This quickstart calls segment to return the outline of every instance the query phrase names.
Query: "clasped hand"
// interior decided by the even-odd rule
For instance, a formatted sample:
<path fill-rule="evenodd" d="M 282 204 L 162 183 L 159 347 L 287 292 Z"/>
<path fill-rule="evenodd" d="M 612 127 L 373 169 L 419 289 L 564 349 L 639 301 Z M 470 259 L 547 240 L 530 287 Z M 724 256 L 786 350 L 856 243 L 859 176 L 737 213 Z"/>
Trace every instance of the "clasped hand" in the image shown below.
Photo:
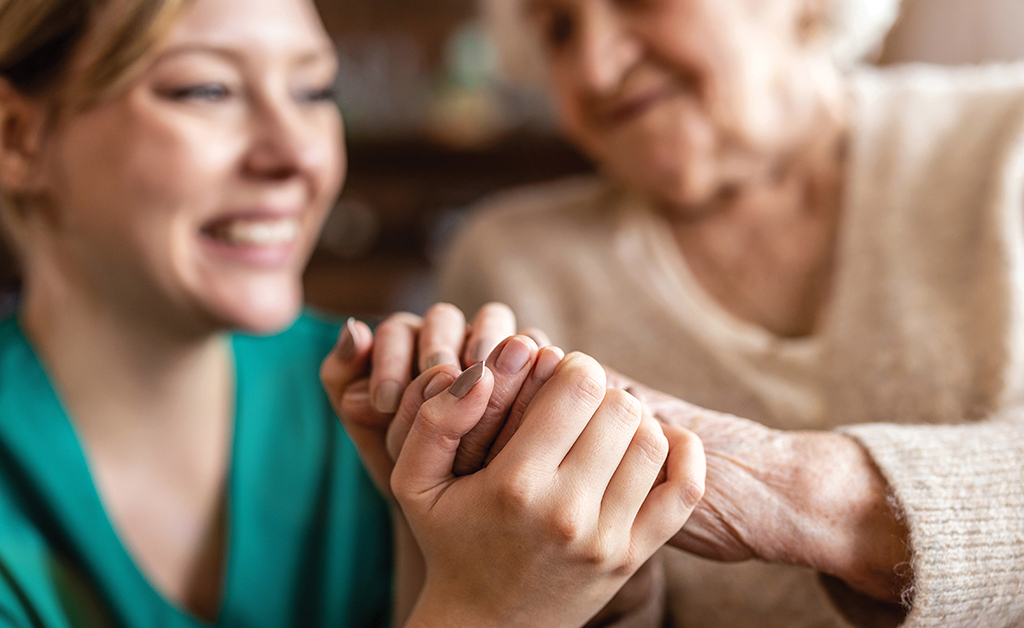
<path fill-rule="evenodd" d="M 364 324 L 350 324 L 321 371 L 334 405 L 373 479 L 406 520 L 425 561 L 425 579 L 408 622 L 418 625 L 580 626 L 602 608 L 649 557 L 681 528 L 703 493 L 704 458 L 700 440 L 685 428 L 659 425 L 630 393 L 606 388 L 605 370 L 590 357 L 538 346 L 539 334 L 510 336 L 489 350 L 494 341 L 514 332 L 514 319 L 504 306 L 486 306 L 468 328 L 460 312 L 449 306 L 436 306 L 422 320 L 407 314 L 394 316 L 379 327 L 375 338 Z M 486 364 L 462 370 L 462 362 L 487 354 Z M 391 390 L 405 389 L 396 404 Z M 415 369 L 423 372 L 410 383 Z"/>

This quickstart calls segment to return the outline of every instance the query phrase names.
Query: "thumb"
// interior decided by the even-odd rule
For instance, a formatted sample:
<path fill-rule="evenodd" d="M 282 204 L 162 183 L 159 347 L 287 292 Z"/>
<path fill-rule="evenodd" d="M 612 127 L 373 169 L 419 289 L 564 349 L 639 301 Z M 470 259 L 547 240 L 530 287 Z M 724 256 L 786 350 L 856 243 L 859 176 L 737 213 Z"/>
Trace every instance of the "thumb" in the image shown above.
<path fill-rule="evenodd" d="M 455 477 L 452 472 L 456 454 L 461 440 L 481 419 L 486 408 L 494 382 L 493 375 L 482 361 L 467 369 L 446 391 L 425 402 L 420 408 L 410 428 L 392 474 L 392 489 L 400 502 L 412 502 L 425 499 L 432 503 Z"/>

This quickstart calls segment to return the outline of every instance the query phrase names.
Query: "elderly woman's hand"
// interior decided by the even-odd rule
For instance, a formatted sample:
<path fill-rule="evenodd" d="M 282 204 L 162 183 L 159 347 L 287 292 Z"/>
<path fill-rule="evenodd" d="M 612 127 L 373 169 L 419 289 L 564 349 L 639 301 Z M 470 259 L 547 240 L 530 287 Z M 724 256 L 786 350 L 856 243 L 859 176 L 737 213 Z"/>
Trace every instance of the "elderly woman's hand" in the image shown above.
<path fill-rule="evenodd" d="M 770 429 L 755 422 L 693 406 L 615 375 L 612 380 L 642 400 L 661 422 L 687 427 L 701 437 L 707 454 L 707 487 L 705 496 L 686 526 L 673 539 L 670 544 L 704 557 L 728 562 L 757 558 L 771 562 L 808 566 L 839 578 L 853 588 L 883 601 L 898 602 L 908 589 L 910 574 L 908 533 L 889 494 L 888 485 L 863 448 L 851 438 L 833 432 L 788 432 Z"/>
<path fill-rule="evenodd" d="M 386 451 L 385 436 L 401 400 L 412 379 L 422 372 L 442 364 L 454 367 L 456 375 L 465 367 L 481 360 L 503 339 L 516 333 L 516 320 L 510 309 L 502 304 L 488 304 L 479 311 L 468 326 L 462 311 L 448 304 L 436 304 L 422 317 L 403 312 L 392 315 L 377 327 L 375 335 L 366 324 L 351 319 L 342 330 L 334 350 L 325 358 L 320 370 L 321 380 L 335 410 L 357 448 L 364 464 L 380 490 L 390 496 L 390 476 L 394 460 Z M 530 330 L 527 342 L 548 342 L 542 333 Z M 532 362 L 536 349 L 527 347 L 524 361 Z M 497 382 L 499 394 L 508 387 L 500 375 Z"/>

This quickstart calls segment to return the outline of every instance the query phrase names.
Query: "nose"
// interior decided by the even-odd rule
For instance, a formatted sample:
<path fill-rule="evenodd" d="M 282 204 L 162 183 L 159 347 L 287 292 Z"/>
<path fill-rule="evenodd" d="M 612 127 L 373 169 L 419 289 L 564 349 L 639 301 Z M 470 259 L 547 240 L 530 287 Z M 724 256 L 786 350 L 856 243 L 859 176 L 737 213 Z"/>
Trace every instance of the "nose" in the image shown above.
<path fill-rule="evenodd" d="M 577 78 L 584 86 L 595 93 L 602 94 L 614 91 L 620 84 L 624 76 L 639 59 L 642 53 L 640 42 L 632 33 L 626 17 L 605 2 L 590 2 L 581 17 L 580 32 L 576 53 L 578 69 Z"/>
<path fill-rule="evenodd" d="M 306 120 L 296 104 L 285 98 L 277 98 L 267 95 L 258 99 L 251 118 L 251 142 L 245 158 L 244 166 L 247 174 L 257 178 L 283 180 L 299 177 L 306 178 L 313 175 L 326 157 L 321 146 L 332 138 L 320 137 Z"/>

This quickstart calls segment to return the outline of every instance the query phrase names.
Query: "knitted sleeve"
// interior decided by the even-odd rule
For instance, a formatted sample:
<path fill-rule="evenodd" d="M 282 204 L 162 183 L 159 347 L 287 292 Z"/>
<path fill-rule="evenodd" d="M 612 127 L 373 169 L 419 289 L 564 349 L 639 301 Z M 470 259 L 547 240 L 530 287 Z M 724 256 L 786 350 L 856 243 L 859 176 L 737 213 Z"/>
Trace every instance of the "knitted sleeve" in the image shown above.
<path fill-rule="evenodd" d="M 865 446 L 889 482 L 904 511 L 910 530 L 914 578 L 911 609 L 903 625 L 907 628 L 1018 627 L 1024 624 L 1024 408 L 982 423 L 949 426 L 859 425 L 840 428 Z"/>

